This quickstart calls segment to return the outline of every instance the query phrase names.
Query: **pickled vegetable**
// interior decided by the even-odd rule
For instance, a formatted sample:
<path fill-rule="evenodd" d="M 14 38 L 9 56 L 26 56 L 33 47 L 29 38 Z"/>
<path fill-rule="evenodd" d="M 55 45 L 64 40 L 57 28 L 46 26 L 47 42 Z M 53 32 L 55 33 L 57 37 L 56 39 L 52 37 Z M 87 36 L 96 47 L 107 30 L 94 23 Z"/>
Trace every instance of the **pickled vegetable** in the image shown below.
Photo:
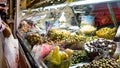
<path fill-rule="evenodd" d="M 89 60 L 88 55 L 87 57 L 87 52 L 83 50 L 75 50 L 73 54 L 71 62 L 72 64 L 76 64 L 82 62 Z"/>
<path fill-rule="evenodd" d="M 111 58 L 104 58 L 97 60 L 93 60 L 90 64 L 86 65 L 84 65 L 80 68 L 120 68 L 120 67 L 116 61 L 117 60 L 115 60 Z"/>
<path fill-rule="evenodd" d="M 104 27 L 106 28 L 102 28 L 97 31 L 96 30 L 96 35 L 99 37 L 107 39 L 113 39 L 114 38 L 116 34 L 116 30 L 117 30 L 115 27 L 113 28 Z"/>

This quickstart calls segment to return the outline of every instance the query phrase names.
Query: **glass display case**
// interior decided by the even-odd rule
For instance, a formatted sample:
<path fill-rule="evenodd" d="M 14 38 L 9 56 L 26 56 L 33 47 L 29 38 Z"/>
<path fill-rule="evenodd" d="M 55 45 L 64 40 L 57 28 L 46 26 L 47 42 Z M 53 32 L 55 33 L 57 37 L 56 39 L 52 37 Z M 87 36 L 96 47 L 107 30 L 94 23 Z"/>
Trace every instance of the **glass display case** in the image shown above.
<path fill-rule="evenodd" d="M 83 68 L 88 65 L 89 68 L 92 64 L 94 68 L 94 61 L 96 62 L 100 62 L 106 60 L 110 63 L 112 61 L 111 57 L 116 59 L 114 63 L 116 67 L 115 68 L 119 67 L 119 65 L 117 65 L 117 58 L 119 61 L 119 54 L 116 55 L 116 49 L 118 53 L 119 47 L 120 45 L 115 43 L 117 42 L 114 40 L 116 36 L 117 31 L 120 24 L 120 1 L 118 0 L 97 0 L 95 1 L 86 0 L 82 1 L 78 1 L 69 3 L 65 3 L 51 6 L 42 7 L 34 9 L 24 10 L 22 10 L 22 16 L 18 17 L 20 20 L 20 22 L 18 22 L 18 26 L 17 34 L 16 34 L 20 42 L 22 48 L 32 68 L 38 68 L 42 67 L 49 68 L 73 68 L 78 67 Z M 97 60 L 101 60 L 102 61 L 97 61 Z M 62 65 L 65 64 L 66 62 L 66 65 Z"/>

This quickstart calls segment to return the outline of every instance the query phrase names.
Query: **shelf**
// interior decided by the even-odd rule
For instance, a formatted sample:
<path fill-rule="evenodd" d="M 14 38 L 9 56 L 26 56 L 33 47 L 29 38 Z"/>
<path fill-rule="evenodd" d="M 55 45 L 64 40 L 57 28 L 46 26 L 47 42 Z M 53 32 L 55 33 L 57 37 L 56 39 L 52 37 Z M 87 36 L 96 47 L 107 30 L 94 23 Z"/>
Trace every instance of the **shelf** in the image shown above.
<path fill-rule="evenodd" d="M 118 2 L 120 2 L 120 0 L 93 0 L 95 1 L 89 0 L 85 0 L 83 1 L 79 1 L 73 2 L 68 4 L 68 3 L 61 4 L 49 6 L 44 7 L 44 9 L 54 9 L 60 7 L 64 7 L 68 5 L 69 6 L 84 5 L 92 4 L 105 3 Z M 39 9 L 38 7 L 37 9 Z M 41 7 L 40 6 L 40 8 L 41 8 Z"/>
<path fill-rule="evenodd" d="M 120 3 L 120 0 L 87 0 L 83 1 L 79 1 L 70 3 L 69 6 L 80 5 L 82 5 L 93 4 L 102 3 L 114 2 L 118 2 L 119 1 Z"/>
<path fill-rule="evenodd" d="M 69 4 L 68 5 L 69 6 L 84 5 L 91 4 L 103 3 L 114 2 L 118 2 L 119 1 L 120 3 L 120 0 L 96 0 L 92 1 L 90 0 L 86 0 L 84 1 L 79 1 L 73 2 Z M 49 9 L 52 8 L 50 9 L 55 8 L 61 7 L 68 6 L 66 5 L 68 4 L 60 4 L 58 5 L 48 6 L 43 9 Z"/>

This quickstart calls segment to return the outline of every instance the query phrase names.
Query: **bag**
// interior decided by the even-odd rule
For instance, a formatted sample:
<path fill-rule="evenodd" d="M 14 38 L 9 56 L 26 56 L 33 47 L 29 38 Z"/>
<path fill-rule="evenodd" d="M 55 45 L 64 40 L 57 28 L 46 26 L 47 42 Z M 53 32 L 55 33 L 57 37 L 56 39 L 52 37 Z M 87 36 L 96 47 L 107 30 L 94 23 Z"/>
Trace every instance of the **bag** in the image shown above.
<path fill-rule="evenodd" d="M 17 68 L 18 67 L 19 55 L 19 51 L 18 40 L 16 38 L 15 40 L 12 34 L 11 33 L 10 37 L 6 38 L 5 39 L 4 52 L 6 60 L 8 64 L 9 68 Z"/>
<path fill-rule="evenodd" d="M 119 25 L 116 35 L 116 37 L 120 37 L 120 27 Z"/>
<path fill-rule="evenodd" d="M 31 55 L 33 56 L 35 60 L 38 60 L 38 58 L 40 55 L 41 45 L 34 45 L 31 51 Z"/>
<path fill-rule="evenodd" d="M 51 45 L 45 44 L 41 44 L 43 45 L 34 45 L 33 49 L 31 51 L 32 56 L 33 56 L 37 61 L 39 57 L 42 58 L 43 58 L 49 54 L 52 48 Z"/>
<path fill-rule="evenodd" d="M 4 48 L 3 45 L 3 38 L 4 40 L 2 33 L 0 33 L 0 68 L 7 68 L 6 57 L 5 59 L 3 48 Z"/>

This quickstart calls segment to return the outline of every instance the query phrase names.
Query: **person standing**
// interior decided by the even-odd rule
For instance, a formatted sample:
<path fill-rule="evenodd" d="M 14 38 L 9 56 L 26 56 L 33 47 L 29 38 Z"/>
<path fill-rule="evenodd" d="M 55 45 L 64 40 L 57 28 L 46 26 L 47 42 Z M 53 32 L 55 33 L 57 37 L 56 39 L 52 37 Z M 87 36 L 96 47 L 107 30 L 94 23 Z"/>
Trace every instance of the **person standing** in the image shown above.
<path fill-rule="evenodd" d="M 4 53 L 4 44 L 3 46 L 4 42 L 4 38 L 9 37 L 11 33 L 11 31 L 8 25 L 1 19 L 1 14 L 2 16 L 5 10 L 6 12 L 6 7 L 5 7 L 1 5 L 0 6 L 0 68 L 8 68 L 8 67 Z"/>
<path fill-rule="evenodd" d="M 3 41 L 4 41 L 4 36 L 3 36 L 3 32 L 5 28 L 5 26 L 2 24 L 2 21 L 0 20 L 0 68 L 7 68 L 6 66 L 8 65 L 6 64 L 6 59 L 5 59 L 4 52 L 3 52 Z M 1 18 L 0 18 L 1 19 Z"/>

